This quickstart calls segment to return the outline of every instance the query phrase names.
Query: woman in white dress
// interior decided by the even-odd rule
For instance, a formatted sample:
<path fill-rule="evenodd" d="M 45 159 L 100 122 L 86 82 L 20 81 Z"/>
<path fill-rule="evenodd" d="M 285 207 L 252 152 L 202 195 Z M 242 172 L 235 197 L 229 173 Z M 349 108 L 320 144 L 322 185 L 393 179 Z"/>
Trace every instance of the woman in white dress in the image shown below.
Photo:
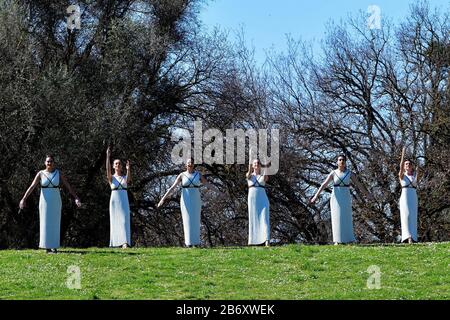
<path fill-rule="evenodd" d="M 248 203 L 249 225 L 249 234 L 248 245 L 259 245 L 264 244 L 269 247 L 270 243 L 270 212 L 269 201 L 265 189 L 265 185 L 269 177 L 265 173 L 261 174 L 261 162 L 256 158 L 249 166 L 248 172 L 246 173 L 246 177 L 249 190 L 248 193 Z"/>
<path fill-rule="evenodd" d="M 113 161 L 113 167 L 115 172 L 112 176 L 110 160 L 111 152 L 109 146 L 107 150 L 106 165 L 107 179 L 111 188 L 110 207 L 110 247 L 121 247 L 125 249 L 131 246 L 130 214 L 130 210 L 127 189 L 131 182 L 131 175 L 130 162 L 128 159 L 126 166 L 126 175 L 122 175 L 122 165 L 121 160 L 117 159 Z"/>
<path fill-rule="evenodd" d="M 408 241 L 408 243 L 418 242 L 417 233 L 418 200 L 416 189 L 419 179 L 419 166 L 415 173 L 412 161 L 408 159 L 405 159 L 405 148 L 403 148 L 401 158 L 399 173 L 399 178 L 402 188 L 402 190 L 399 202 L 401 223 L 402 242 Z"/>
<path fill-rule="evenodd" d="M 156 207 L 161 207 L 165 201 L 172 193 L 178 185 L 181 185 L 182 189 L 180 205 L 182 215 L 185 244 L 188 247 L 196 247 L 200 245 L 200 232 L 201 210 L 202 203 L 199 189 L 201 184 L 206 185 L 208 189 L 212 189 L 212 185 L 197 171 L 194 170 L 194 161 L 192 158 L 187 160 L 186 165 L 186 170 L 178 175 L 175 181 L 165 194 Z"/>
<path fill-rule="evenodd" d="M 355 184 L 358 190 L 363 193 L 367 198 L 374 199 L 369 194 L 366 188 L 360 183 L 355 174 L 346 168 L 346 159 L 345 155 L 339 155 L 337 164 L 338 168 L 330 172 L 328 176 L 322 184 L 319 189 L 310 202 L 314 203 L 317 199 L 322 191 L 333 181 L 333 189 L 330 200 L 331 217 L 332 227 L 332 235 L 334 244 L 349 243 L 356 241 L 353 230 L 352 207 L 351 194 L 349 188 L 351 183 Z"/>
<path fill-rule="evenodd" d="M 57 250 L 60 246 L 61 204 L 60 189 L 61 182 L 67 188 L 70 194 L 74 197 L 77 207 L 81 207 L 81 202 L 73 189 L 61 171 L 55 168 L 55 163 L 53 155 L 47 155 L 45 162 L 46 169 L 38 172 L 30 186 L 21 200 L 19 206 L 21 210 L 26 206 L 26 200 L 39 183 L 41 188 L 39 203 L 40 237 L 39 248 L 46 249 L 47 253 L 57 253 Z"/>

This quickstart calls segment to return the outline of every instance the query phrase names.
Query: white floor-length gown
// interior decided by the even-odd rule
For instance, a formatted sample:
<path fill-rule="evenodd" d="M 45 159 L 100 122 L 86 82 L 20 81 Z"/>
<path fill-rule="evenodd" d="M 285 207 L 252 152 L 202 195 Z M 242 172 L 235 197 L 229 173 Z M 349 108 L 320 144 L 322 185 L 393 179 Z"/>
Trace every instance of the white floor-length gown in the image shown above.
<path fill-rule="evenodd" d="M 269 201 L 265 189 L 265 183 L 263 175 L 256 176 L 252 175 L 248 181 L 249 190 L 248 193 L 248 203 L 249 225 L 249 234 L 248 245 L 258 245 L 270 240 L 270 212 Z"/>
<path fill-rule="evenodd" d="M 351 172 L 347 170 L 343 172 L 339 170 L 335 170 L 332 172 L 333 176 L 333 181 L 334 185 L 330 200 L 332 229 L 333 243 L 347 243 L 356 241 L 353 231 L 352 206 L 351 194 L 349 189 Z"/>
<path fill-rule="evenodd" d="M 110 204 L 110 247 L 118 247 L 126 244 L 131 245 L 130 216 L 130 210 L 127 189 L 127 176 L 123 176 L 117 177 L 113 175 L 112 178 Z"/>
<path fill-rule="evenodd" d="M 399 202 L 400 206 L 401 229 L 402 235 L 402 242 L 410 237 L 417 242 L 417 227 L 418 205 L 418 199 L 416 190 L 417 184 L 416 176 L 410 176 L 404 175 L 401 181 L 402 190 Z"/>
<path fill-rule="evenodd" d="M 61 213 L 61 209 L 62 205 L 61 201 L 59 185 L 60 181 L 60 174 L 58 170 L 54 170 L 53 172 L 40 171 L 41 189 L 39 203 L 40 231 L 40 237 L 39 248 L 50 249 L 55 249 L 60 247 L 60 235 Z"/>
<path fill-rule="evenodd" d="M 180 202 L 183 224 L 185 242 L 186 246 L 199 245 L 200 243 L 200 226 L 201 208 L 202 204 L 199 187 L 201 186 L 200 173 L 196 171 L 191 174 L 187 172 L 182 172 L 182 190 Z"/>

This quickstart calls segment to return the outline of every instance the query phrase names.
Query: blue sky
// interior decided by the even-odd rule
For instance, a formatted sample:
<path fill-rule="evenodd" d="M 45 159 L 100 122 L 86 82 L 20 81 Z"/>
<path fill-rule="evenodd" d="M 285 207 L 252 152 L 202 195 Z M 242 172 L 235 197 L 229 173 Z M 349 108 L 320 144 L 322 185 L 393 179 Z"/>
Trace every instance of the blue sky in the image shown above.
<path fill-rule="evenodd" d="M 287 0 L 209 0 L 200 13 L 200 18 L 205 28 L 210 29 L 217 27 L 231 32 L 231 36 L 242 27 L 245 33 L 248 44 L 255 48 L 255 56 L 258 62 L 263 62 L 265 57 L 265 50 L 273 48 L 277 51 L 284 51 L 286 47 L 286 34 L 290 35 L 295 39 L 302 39 L 307 41 L 314 40 L 318 41 L 323 38 L 326 28 L 326 24 L 331 20 L 347 19 L 348 14 L 356 15 L 360 10 L 367 13 L 369 5 L 377 5 L 381 11 L 381 24 L 386 16 L 396 22 L 403 20 L 407 17 L 410 5 L 415 0 Z M 450 6 L 450 0 L 429 0 L 431 7 L 439 7 L 448 10 Z M 321 46 L 316 45 L 316 49 Z"/>

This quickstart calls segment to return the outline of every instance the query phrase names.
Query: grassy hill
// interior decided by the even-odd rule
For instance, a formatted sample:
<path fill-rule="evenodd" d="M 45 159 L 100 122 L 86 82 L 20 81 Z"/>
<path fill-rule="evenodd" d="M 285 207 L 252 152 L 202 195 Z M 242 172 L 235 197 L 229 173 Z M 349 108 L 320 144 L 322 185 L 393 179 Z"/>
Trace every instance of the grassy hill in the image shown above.
<path fill-rule="evenodd" d="M 290 299 L 450 299 L 450 243 L 428 243 L 411 245 L 383 245 L 315 246 L 293 245 L 266 248 L 257 247 L 181 248 L 136 248 L 127 250 L 104 248 L 75 249 L 63 248 L 58 255 L 50 255 L 41 250 L 0 250 L 0 299 Z M 368 289 L 367 282 L 370 275 L 368 268 L 373 265 L 378 266 L 380 273 L 380 289 Z M 75 274 L 68 272 L 70 265 L 80 269 L 81 289 L 69 289 L 66 284 Z"/>

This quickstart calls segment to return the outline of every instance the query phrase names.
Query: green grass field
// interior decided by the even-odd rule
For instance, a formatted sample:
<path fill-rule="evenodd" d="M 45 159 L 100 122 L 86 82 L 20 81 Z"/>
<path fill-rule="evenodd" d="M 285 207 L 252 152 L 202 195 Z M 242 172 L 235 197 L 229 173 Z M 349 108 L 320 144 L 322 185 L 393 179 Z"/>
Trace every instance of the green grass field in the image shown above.
<path fill-rule="evenodd" d="M 290 300 L 305 299 L 449 299 L 450 289 L 450 243 L 429 243 L 410 245 L 381 245 L 316 246 L 294 245 L 271 247 L 248 247 L 202 248 L 135 248 L 126 250 L 105 248 L 75 249 L 63 248 L 58 255 L 48 255 L 42 250 L 0 250 L 0 299 L 7 299 L 224 299 L 286 299 Z M 369 289 L 367 283 L 371 274 L 366 270 L 373 265 L 379 266 L 380 273 L 380 289 Z M 81 289 L 70 289 L 67 285 L 75 275 L 67 271 L 70 266 L 79 267 Z"/>

